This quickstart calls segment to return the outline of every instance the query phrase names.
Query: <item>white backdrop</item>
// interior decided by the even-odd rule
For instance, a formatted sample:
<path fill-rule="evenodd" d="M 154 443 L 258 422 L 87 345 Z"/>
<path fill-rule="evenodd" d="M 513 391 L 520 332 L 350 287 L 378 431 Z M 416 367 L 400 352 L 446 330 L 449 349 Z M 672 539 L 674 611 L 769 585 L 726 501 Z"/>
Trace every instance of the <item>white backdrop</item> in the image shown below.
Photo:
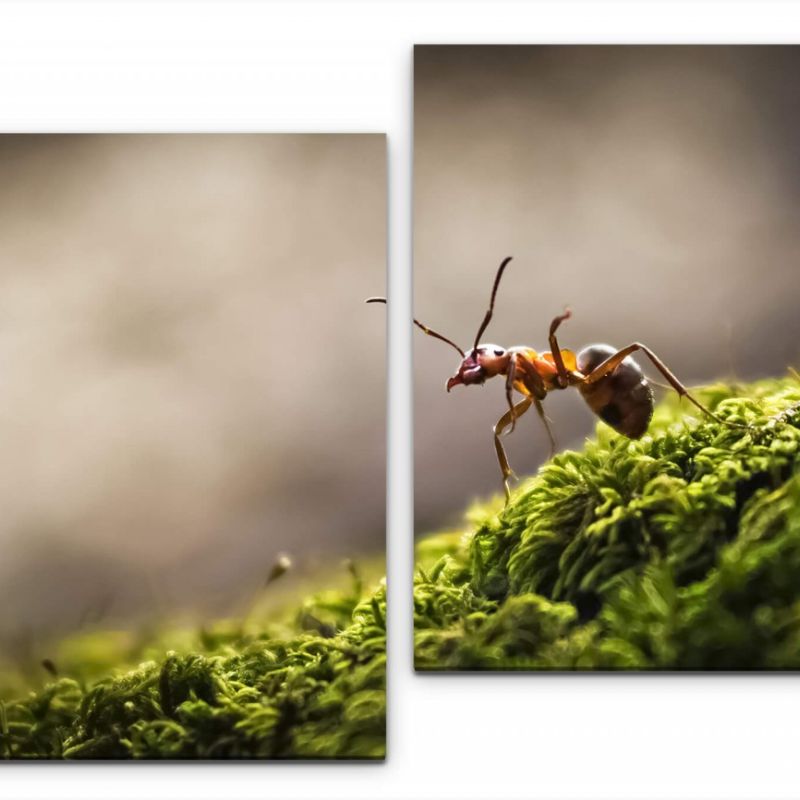
<path fill-rule="evenodd" d="M 328 764 L 190 765 L 9 765 L 0 767 L 2 795 L 9 798 L 273 797 L 304 798 L 676 797 L 791 797 L 800 794 L 796 756 L 800 709 L 800 676 L 414 676 L 411 667 L 411 502 L 410 308 L 412 43 L 657 42 L 792 42 L 800 32 L 800 12 L 794 3 L 653 3 L 555 2 L 305 2 L 34 2 L 0 3 L 0 129 L 18 131 L 388 131 L 390 154 L 390 404 L 389 541 L 390 592 L 389 759 L 385 765 Z"/>

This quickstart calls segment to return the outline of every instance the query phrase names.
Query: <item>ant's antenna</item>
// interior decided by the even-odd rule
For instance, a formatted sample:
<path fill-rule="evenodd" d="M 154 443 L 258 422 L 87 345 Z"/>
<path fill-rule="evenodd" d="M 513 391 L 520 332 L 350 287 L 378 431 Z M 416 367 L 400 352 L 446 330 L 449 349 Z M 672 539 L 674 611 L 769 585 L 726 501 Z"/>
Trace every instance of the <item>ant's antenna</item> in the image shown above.
<path fill-rule="evenodd" d="M 507 265 L 512 259 L 512 257 L 508 257 L 503 260 L 498 269 L 494 282 L 491 295 L 489 307 L 476 335 L 473 350 L 477 349 L 480 339 L 492 318 L 496 295 L 503 273 Z"/>
<path fill-rule="evenodd" d="M 466 357 L 465 352 L 452 341 L 446 337 L 434 331 L 418 321 L 417 319 L 413 319 L 414 324 L 420 328 L 425 333 L 448 344 L 458 351 L 462 358 Z M 371 297 L 364 302 L 369 303 L 387 303 L 386 299 L 382 297 Z"/>

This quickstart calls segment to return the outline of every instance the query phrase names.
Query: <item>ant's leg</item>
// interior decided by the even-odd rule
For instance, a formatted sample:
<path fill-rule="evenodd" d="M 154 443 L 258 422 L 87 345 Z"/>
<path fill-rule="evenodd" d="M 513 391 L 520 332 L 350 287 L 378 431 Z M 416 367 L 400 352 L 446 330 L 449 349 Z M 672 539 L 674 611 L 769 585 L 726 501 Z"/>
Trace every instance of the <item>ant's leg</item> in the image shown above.
<path fill-rule="evenodd" d="M 585 383 L 591 385 L 609 374 L 624 361 L 624 359 L 635 352 L 640 351 L 646 355 L 680 397 L 685 397 L 700 410 L 705 414 L 719 423 L 732 427 L 747 427 L 721 419 L 692 395 L 661 360 L 648 348 L 640 343 L 633 343 L 612 355 L 588 374 L 585 379 Z"/>
<path fill-rule="evenodd" d="M 516 372 L 516 360 L 513 356 L 510 361 L 506 378 L 505 391 L 511 417 L 511 427 L 508 433 L 512 433 L 515 429 L 517 415 L 514 404 L 512 395 Z"/>
<path fill-rule="evenodd" d="M 493 429 L 495 447 L 499 464 L 501 469 L 507 505 L 510 499 L 510 491 L 508 482 L 514 475 L 509 463 L 500 438 L 505 428 L 515 419 L 519 417 L 527 411 L 532 402 L 532 398 L 525 398 L 500 418 Z"/>
<path fill-rule="evenodd" d="M 515 356 L 510 362 L 506 378 L 506 397 L 512 416 L 511 428 L 508 433 L 514 432 L 517 414 L 514 409 L 512 394 L 515 382 L 521 382 L 529 394 L 538 404 L 540 399 L 546 397 L 546 391 L 543 380 L 537 371 L 524 359 L 517 360 Z"/>
<path fill-rule="evenodd" d="M 538 399 L 534 398 L 533 402 L 540 418 L 546 429 L 550 443 L 550 458 L 553 458 L 556 452 L 556 442 L 550 423 L 545 414 L 542 402 Z"/>
<path fill-rule="evenodd" d="M 549 334 L 549 344 L 553 358 L 557 371 L 557 377 L 560 388 L 566 388 L 569 384 L 569 374 L 562 357 L 560 348 L 557 341 L 556 332 L 561 323 L 571 317 L 571 313 L 570 309 L 565 309 L 564 313 L 554 318 L 551 324 Z"/>

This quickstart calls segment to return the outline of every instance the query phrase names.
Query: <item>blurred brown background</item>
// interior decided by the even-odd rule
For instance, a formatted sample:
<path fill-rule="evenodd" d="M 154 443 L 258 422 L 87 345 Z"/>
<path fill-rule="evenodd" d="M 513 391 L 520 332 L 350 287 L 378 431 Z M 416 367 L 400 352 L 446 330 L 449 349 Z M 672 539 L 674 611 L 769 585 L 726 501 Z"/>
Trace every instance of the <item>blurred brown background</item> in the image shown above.
<path fill-rule="evenodd" d="M 385 280 L 385 137 L 374 135 L 82 135 L 0 136 L 0 642 L 68 630 L 99 616 L 106 622 L 191 610 L 194 614 L 223 613 L 261 586 L 278 553 L 289 552 L 300 567 L 384 552 L 384 313 L 363 305 L 364 296 L 383 292 Z"/>
<path fill-rule="evenodd" d="M 514 256 L 500 289 L 495 317 L 483 341 L 547 349 L 548 323 L 568 303 L 575 314 L 559 333 L 562 346 L 576 349 L 597 341 L 622 346 L 638 340 L 650 345 L 685 382 L 694 384 L 734 374 L 741 379 L 784 374 L 788 365 L 800 366 L 800 227 L 800 95 L 797 90 L 800 50 L 795 47 L 424 46 L 415 48 L 414 269 L 416 317 L 468 348 L 485 311 L 494 274 L 503 256 Z M 460 360 L 452 349 L 415 331 L 416 530 L 421 534 L 454 519 L 470 498 L 499 491 L 500 481 L 490 429 L 506 408 L 502 385 L 495 381 L 482 389 L 458 387 L 448 396 L 443 387 Z M 575 391 L 551 396 L 546 404 L 561 448 L 578 447 L 596 422 Z M 546 434 L 535 417 L 526 417 L 506 443 L 512 465 L 521 476 L 535 470 L 548 453 Z"/>

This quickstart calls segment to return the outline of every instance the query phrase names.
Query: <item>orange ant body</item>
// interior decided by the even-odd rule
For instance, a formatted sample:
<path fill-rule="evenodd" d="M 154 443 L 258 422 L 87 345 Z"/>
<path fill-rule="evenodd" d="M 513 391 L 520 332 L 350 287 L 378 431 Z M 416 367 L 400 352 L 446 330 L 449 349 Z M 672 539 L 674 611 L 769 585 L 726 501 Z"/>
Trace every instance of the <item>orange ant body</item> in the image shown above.
<path fill-rule="evenodd" d="M 550 351 L 539 353 L 526 345 L 506 349 L 497 345 L 478 342 L 492 318 L 497 290 L 504 271 L 511 260 L 509 256 L 500 264 L 492 289 L 489 307 L 475 337 L 472 349 L 466 353 L 452 341 L 414 319 L 414 323 L 426 334 L 445 342 L 458 351 L 462 359 L 459 369 L 446 383 L 447 392 L 457 385 L 481 385 L 491 378 L 501 376 L 505 377 L 505 392 L 509 409 L 494 426 L 494 444 L 502 474 L 507 504 L 510 497 L 509 480 L 514 476 L 500 438 L 508 427 L 513 431 L 517 421 L 533 404 L 547 431 L 553 455 L 555 451 L 555 440 L 541 403 L 550 391 L 576 387 L 593 412 L 616 431 L 631 439 L 638 439 L 647 431 L 653 414 L 654 398 L 650 383 L 631 355 L 639 350 L 647 356 L 679 396 L 685 397 L 706 415 L 720 423 L 739 427 L 720 418 L 698 401 L 650 349 L 637 342 L 620 349 L 603 344 L 588 345 L 578 353 L 559 347 L 556 335 L 559 326 L 572 315 L 568 309 L 552 321 L 549 332 Z M 514 404 L 513 391 L 522 395 L 523 399 Z M 386 302 L 385 298 L 375 297 L 365 302 Z"/>

